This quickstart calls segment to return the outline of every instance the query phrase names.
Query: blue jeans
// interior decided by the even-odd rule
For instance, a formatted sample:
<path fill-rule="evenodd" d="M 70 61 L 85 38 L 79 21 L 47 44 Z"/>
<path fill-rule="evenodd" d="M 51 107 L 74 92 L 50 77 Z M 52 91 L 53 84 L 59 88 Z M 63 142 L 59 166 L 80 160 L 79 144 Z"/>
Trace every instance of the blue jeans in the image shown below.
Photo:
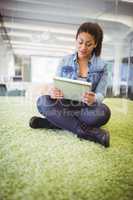
<path fill-rule="evenodd" d="M 49 122 L 50 122 L 57 127 L 73 132 L 75 134 L 79 134 L 81 127 L 82 126 L 95 127 L 99 127 L 107 123 L 111 115 L 110 109 L 104 104 L 103 103 L 99 104 L 94 104 L 90 106 L 82 102 L 68 100 L 66 99 L 52 99 L 47 95 L 43 95 L 45 96 L 40 96 L 37 101 L 37 107 L 40 113 L 47 118 Z"/>

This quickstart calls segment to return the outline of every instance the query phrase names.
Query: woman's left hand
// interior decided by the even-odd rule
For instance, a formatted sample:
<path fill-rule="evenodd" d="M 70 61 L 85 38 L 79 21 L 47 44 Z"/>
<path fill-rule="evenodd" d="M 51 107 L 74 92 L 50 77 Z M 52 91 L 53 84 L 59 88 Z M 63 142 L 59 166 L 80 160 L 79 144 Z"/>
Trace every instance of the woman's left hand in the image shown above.
<path fill-rule="evenodd" d="M 82 97 L 82 102 L 86 103 L 86 104 L 90 105 L 94 103 L 96 99 L 95 94 L 94 92 L 85 92 Z"/>

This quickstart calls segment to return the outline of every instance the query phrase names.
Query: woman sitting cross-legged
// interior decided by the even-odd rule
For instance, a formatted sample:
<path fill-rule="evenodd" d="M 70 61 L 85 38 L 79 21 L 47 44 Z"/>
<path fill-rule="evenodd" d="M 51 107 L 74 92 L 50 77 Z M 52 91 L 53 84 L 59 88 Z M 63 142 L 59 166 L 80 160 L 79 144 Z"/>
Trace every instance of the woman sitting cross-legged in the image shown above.
<path fill-rule="evenodd" d="M 105 147 L 109 147 L 110 143 L 110 137 L 109 132 L 99 127 L 107 123 L 110 118 L 111 114 L 110 110 L 107 105 L 103 104 L 102 102 L 106 94 L 108 75 L 106 65 L 104 61 L 100 57 L 102 46 L 103 32 L 100 26 L 96 23 L 87 22 L 82 24 L 81 24 L 77 31 L 76 38 L 76 50 L 73 54 L 65 56 L 60 63 L 57 72 L 58 76 L 72 79 L 79 80 L 87 81 L 92 83 L 92 92 L 89 91 L 83 94 L 81 102 L 77 101 L 74 101 L 63 98 L 63 93 L 57 88 L 51 88 L 49 95 L 44 95 L 39 97 L 37 101 L 37 107 L 39 111 L 43 116 L 42 118 L 35 116 L 31 118 L 29 123 L 30 127 L 35 128 L 42 128 L 61 129 L 70 131 L 75 134 L 80 138 L 99 143 Z"/>

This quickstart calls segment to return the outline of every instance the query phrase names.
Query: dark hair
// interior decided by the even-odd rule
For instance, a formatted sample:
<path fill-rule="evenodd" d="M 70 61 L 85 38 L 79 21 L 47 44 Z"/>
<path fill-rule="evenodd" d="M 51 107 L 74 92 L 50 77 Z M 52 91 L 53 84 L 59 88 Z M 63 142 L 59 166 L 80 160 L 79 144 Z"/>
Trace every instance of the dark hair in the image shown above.
<path fill-rule="evenodd" d="M 103 32 L 100 26 L 96 23 L 87 22 L 82 24 L 81 24 L 77 31 L 76 38 L 77 40 L 77 38 L 80 33 L 85 32 L 91 34 L 94 38 L 95 42 L 97 45 L 95 49 L 93 50 L 92 54 L 95 54 L 96 56 L 100 56 L 102 47 L 103 36 Z"/>

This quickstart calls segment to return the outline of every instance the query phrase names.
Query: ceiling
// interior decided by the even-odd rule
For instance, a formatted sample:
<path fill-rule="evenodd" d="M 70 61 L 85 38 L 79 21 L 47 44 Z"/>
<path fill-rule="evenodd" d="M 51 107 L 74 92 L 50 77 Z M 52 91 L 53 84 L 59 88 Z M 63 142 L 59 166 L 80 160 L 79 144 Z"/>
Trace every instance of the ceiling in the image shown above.
<path fill-rule="evenodd" d="M 68 53 L 73 51 L 75 47 L 75 36 L 78 26 L 82 23 L 86 21 L 98 22 L 102 26 L 105 35 L 104 38 L 103 53 L 105 58 L 110 58 L 112 54 L 112 46 L 116 44 L 120 44 L 123 40 L 129 34 L 133 31 L 133 0 L 128 1 L 124 0 L 84 0 L 0 0 L 0 12 L 3 17 L 4 22 L 13 50 L 15 54 L 27 55 L 52 56 L 62 56 Z"/>

